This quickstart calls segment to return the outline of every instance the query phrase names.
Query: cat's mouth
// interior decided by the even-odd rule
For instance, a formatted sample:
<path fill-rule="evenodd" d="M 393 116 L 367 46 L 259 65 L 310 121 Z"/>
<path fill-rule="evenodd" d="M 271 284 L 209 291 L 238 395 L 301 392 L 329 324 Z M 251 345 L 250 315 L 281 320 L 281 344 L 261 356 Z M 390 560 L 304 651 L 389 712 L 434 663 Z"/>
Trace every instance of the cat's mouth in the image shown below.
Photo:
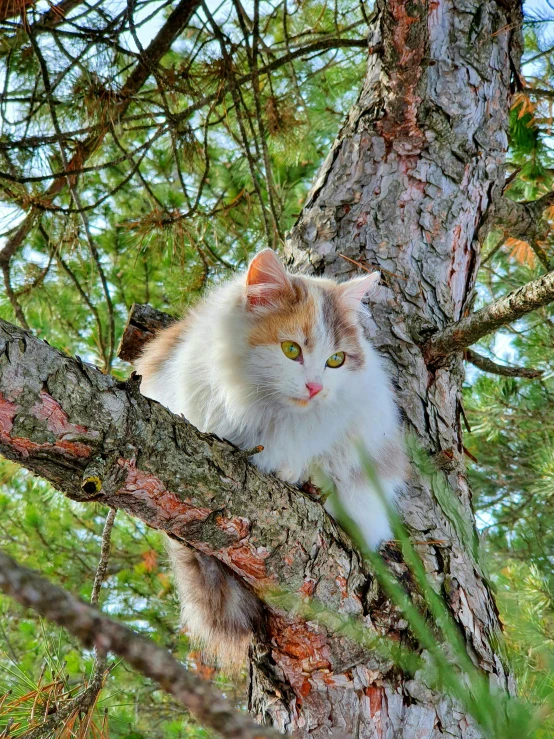
<path fill-rule="evenodd" d="M 310 399 L 308 399 L 291 398 L 291 399 L 295 404 L 303 407 L 307 406 L 310 402 Z"/>
<path fill-rule="evenodd" d="M 294 403 L 294 405 L 301 407 L 306 407 L 314 404 L 315 399 L 315 395 L 313 398 L 296 398 L 292 397 L 288 398 Z"/>

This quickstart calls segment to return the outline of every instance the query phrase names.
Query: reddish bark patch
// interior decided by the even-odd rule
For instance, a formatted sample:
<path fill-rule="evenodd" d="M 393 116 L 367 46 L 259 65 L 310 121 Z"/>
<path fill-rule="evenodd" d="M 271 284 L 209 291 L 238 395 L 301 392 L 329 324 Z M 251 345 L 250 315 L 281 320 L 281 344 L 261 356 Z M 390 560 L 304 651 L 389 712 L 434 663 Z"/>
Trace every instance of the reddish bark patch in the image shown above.
<path fill-rule="evenodd" d="M 228 518 L 220 515 L 216 517 L 216 525 L 223 531 L 231 537 L 240 541 L 246 538 L 250 532 L 250 522 L 246 518 L 235 516 Z"/>
<path fill-rule="evenodd" d="M 405 154 L 412 154 L 420 152 L 426 140 L 418 124 L 417 118 L 418 106 L 421 100 L 417 92 L 417 88 L 423 69 L 422 61 L 425 55 L 426 29 L 424 22 L 428 13 L 427 8 L 422 4 L 406 0 L 390 0 L 386 7 L 392 17 L 389 21 L 388 32 L 385 37 L 385 49 L 392 58 L 388 67 L 393 70 L 390 75 L 388 87 L 389 94 L 385 104 L 386 111 L 384 116 L 377 124 L 377 128 L 389 146 L 396 142 L 396 150 Z M 409 10 L 417 14 L 410 15 Z"/>
<path fill-rule="evenodd" d="M 269 555 L 269 551 L 264 547 L 256 547 L 246 539 L 250 533 L 250 520 L 237 516 L 226 518 L 220 515 L 216 519 L 216 525 L 231 537 L 239 540 L 236 544 L 221 550 L 215 554 L 239 574 L 249 580 L 251 584 L 257 587 L 270 585 L 274 584 L 274 579 L 268 576 L 265 560 Z"/>
<path fill-rule="evenodd" d="M 61 439 L 51 447 L 55 450 L 61 451 L 71 456 L 85 459 L 92 455 L 92 448 L 87 445 L 80 442 L 76 442 L 65 439 Z"/>
<path fill-rule="evenodd" d="M 273 581 L 268 576 L 265 560 L 269 555 L 269 551 L 264 547 L 256 547 L 249 542 L 243 542 L 241 544 L 231 547 L 222 553 L 221 559 L 226 562 L 236 571 L 240 574 L 247 577 L 250 581 L 254 580 L 256 585 L 266 585 Z"/>
<path fill-rule="evenodd" d="M 149 508 L 153 515 L 149 520 L 150 525 L 186 538 L 186 527 L 192 523 L 205 521 L 212 512 L 209 508 L 196 506 L 188 501 L 183 501 L 174 493 L 166 488 L 165 484 L 155 475 L 137 468 L 135 460 L 120 458 L 117 463 L 126 473 L 126 478 L 117 491 L 116 495 L 127 495 Z M 228 565 L 241 576 L 257 587 L 270 585 L 274 585 L 274 579 L 268 576 L 265 561 L 270 552 L 264 547 L 256 547 L 247 540 L 250 524 L 248 520 L 241 517 L 226 518 L 220 515 L 216 519 L 216 526 L 235 538 L 239 538 L 239 542 L 230 546 L 215 550 L 203 542 L 194 542 L 199 550 L 216 557 Z"/>
<path fill-rule="evenodd" d="M 382 687 L 374 685 L 370 685 L 365 689 L 365 693 L 369 699 L 370 711 L 372 718 L 376 714 L 381 711 L 382 701 L 384 695 L 384 691 Z"/>
<path fill-rule="evenodd" d="M 119 458 L 118 465 L 127 472 L 126 479 L 117 491 L 118 495 L 127 494 L 140 501 L 154 511 L 154 518 L 165 523 L 171 521 L 171 526 L 159 525 L 162 529 L 173 532 L 177 535 L 182 534 L 181 528 L 195 521 L 204 521 L 212 511 L 208 508 L 198 507 L 181 500 L 172 492 L 168 490 L 160 479 L 152 474 L 138 469 L 134 460 Z"/>
<path fill-rule="evenodd" d="M 0 394 L 0 433 L 2 437 L 9 434 L 13 426 L 13 422 L 17 411 L 17 405 L 9 401 Z"/>
<path fill-rule="evenodd" d="M 92 453 L 92 448 L 86 444 L 64 437 L 76 434 L 84 434 L 89 431 L 84 427 L 72 424 L 68 421 L 68 417 L 55 399 L 43 390 L 40 395 L 40 400 L 31 410 L 31 415 L 40 420 L 49 419 L 54 413 L 54 420 L 47 422 L 48 430 L 60 437 L 54 442 L 35 442 L 30 439 L 22 437 L 12 437 L 11 433 L 16 415 L 21 409 L 14 403 L 8 400 L 0 393 L 0 440 L 23 457 L 27 458 L 34 452 L 47 449 L 69 456 L 79 458 L 88 458 Z"/>
<path fill-rule="evenodd" d="M 310 578 L 306 578 L 303 583 L 303 584 L 300 588 L 299 592 L 303 595 L 308 597 L 312 596 L 315 589 L 315 585 L 316 583 L 314 579 Z"/>
<path fill-rule="evenodd" d="M 269 619 L 269 629 L 273 646 L 272 655 L 277 663 L 283 670 L 289 683 L 293 688 L 300 703 L 312 691 L 312 685 L 309 678 L 316 673 L 329 673 L 331 665 L 329 648 L 326 635 L 323 630 L 319 631 L 302 620 L 290 620 L 272 612 Z"/>
<path fill-rule="evenodd" d="M 290 620 L 277 614 L 272 614 L 270 618 L 270 632 L 272 641 L 282 655 L 286 655 L 301 662 L 305 672 L 312 672 L 319 669 L 329 669 L 331 665 L 329 648 L 327 644 L 327 637 L 323 629 L 319 631 L 302 620 Z"/>
<path fill-rule="evenodd" d="M 65 434 L 69 433 L 78 434 L 89 434 L 87 427 L 76 424 L 70 422 L 67 414 L 56 400 L 44 390 L 40 391 L 40 401 L 32 408 L 31 413 L 35 418 L 46 421 L 48 430 L 55 434 Z M 92 432 L 92 436 L 98 436 L 98 432 Z"/>

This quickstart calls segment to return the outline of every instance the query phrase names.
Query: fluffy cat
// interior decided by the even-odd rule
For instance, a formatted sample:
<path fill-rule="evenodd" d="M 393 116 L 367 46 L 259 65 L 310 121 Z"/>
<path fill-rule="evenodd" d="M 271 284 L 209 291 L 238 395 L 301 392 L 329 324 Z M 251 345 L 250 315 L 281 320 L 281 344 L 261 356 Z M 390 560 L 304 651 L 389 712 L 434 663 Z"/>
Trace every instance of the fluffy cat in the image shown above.
<path fill-rule="evenodd" d="M 147 346 L 136 367 L 142 378 L 141 392 L 181 414 L 202 431 L 211 432 L 246 450 L 262 444 L 265 450 L 251 458 L 256 466 L 292 484 L 306 481 L 309 467 L 316 465 L 334 481 L 341 504 L 358 525 L 370 548 L 391 537 L 385 507 L 361 469 L 357 441 L 362 441 L 376 466 L 383 490 L 391 501 L 404 482 L 405 458 L 398 414 L 390 384 L 379 357 L 363 333 L 359 314 L 364 296 L 376 288 L 379 272 L 338 284 L 332 280 L 288 274 L 274 252 L 268 249 L 255 256 L 244 275 L 213 288 L 187 318 L 164 330 Z M 168 545 L 181 602 L 182 621 L 193 637 L 226 663 L 242 660 L 260 611 L 258 599 L 217 560 L 170 540 Z"/>

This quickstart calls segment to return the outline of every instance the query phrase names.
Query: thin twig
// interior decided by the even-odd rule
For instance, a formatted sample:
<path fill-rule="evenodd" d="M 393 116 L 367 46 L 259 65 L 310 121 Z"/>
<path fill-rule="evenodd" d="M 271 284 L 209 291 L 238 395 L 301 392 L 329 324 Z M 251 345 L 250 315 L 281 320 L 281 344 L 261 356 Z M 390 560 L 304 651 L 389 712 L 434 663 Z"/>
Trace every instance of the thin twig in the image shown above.
<path fill-rule="evenodd" d="M 117 512 L 116 509 L 110 509 L 106 519 L 102 535 L 100 559 L 95 576 L 90 602 L 94 606 L 98 605 L 100 590 L 107 571 L 111 539 L 111 534 Z"/>
<path fill-rule="evenodd" d="M 384 272 L 402 280 L 407 280 L 408 278 L 397 274 L 386 269 L 378 265 L 369 265 L 374 269 L 371 269 L 357 261 L 350 258 L 340 253 L 339 252 L 338 256 L 353 264 L 357 266 L 361 269 L 369 273 L 373 271 L 377 271 Z"/>
<path fill-rule="evenodd" d="M 478 353 L 470 349 L 466 349 L 464 353 L 464 359 L 483 371 L 501 376 L 512 377 L 520 377 L 530 379 L 535 379 L 543 376 L 543 371 L 525 367 L 501 365 Z"/>

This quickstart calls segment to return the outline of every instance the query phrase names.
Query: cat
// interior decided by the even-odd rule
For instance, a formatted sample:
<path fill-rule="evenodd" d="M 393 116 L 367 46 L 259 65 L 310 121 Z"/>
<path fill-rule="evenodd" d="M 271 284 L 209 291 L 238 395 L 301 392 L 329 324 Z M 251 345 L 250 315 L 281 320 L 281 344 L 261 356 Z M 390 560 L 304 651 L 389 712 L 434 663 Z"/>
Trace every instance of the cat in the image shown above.
<path fill-rule="evenodd" d="M 164 330 L 147 345 L 135 368 L 142 377 L 141 392 L 185 417 L 200 430 L 215 434 L 246 450 L 261 444 L 265 449 L 251 458 L 255 466 L 292 484 L 305 482 L 314 464 L 334 482 L 341 505 L 358 526 L 367 546 L 374 548 L 392 535 L 382 495 L 373 490 L 362 468 L 358 443 L 362 442 L 374 462 L 383 494 L 392 502 L 404 483 L 406 463 L 399 416 L 390 382 L 379 356 L 364 335 L 360 318 L 363 297 L 375 291 L 380 275 L 373 273 L 338 284 L 334 280 L 288 274 L 275 252 L 267 248 L 253 258 L 246 273 L 211 289 L 200 304 L 181 321 Z M 167 541 L 181 603 L 181 618 L 192 637 L 226 665 L 242 662 L 261 611 L 256 597 L 219 561 L 172 540 Z M 330 498 L 325 504 L 331 515 L 334 508 Z"/>

